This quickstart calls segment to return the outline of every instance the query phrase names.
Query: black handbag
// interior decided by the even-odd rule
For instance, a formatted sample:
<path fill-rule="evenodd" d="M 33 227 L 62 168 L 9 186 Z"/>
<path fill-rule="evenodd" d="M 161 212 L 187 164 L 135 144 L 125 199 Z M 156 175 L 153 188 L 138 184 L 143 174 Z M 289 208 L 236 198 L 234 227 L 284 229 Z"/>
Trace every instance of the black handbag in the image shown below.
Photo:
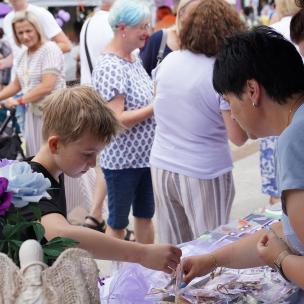
<path fill-rule="evenodd" d="M 14 120 L 16 120 L 15 114 L 16 110 L 14 109 L 9 109 L 9 114 L 5 119 L 0 128 L 0 158 L 15 159 L 22 160 L 25 158 L 24 153 L 21 146 L 22 144 L 21 140 L 17 132 L 16 133 L 16 128 L 14 122 Z M 9 127 L 9 126 L 10 121 L 12 125 L 12 127 Z"/>

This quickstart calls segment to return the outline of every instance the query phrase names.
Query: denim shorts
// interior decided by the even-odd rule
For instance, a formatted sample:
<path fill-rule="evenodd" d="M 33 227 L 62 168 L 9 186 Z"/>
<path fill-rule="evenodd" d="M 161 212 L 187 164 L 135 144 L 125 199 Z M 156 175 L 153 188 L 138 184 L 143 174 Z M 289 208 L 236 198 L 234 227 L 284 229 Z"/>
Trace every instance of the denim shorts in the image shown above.
<path fill-rule="evenodd" d="M 107 186 L 108 196 L 108 204 L 109 212 L 108 225 L 114 229 L 123 229 L 127 227 L 129 222 L 128 218 L 131 206 L 132 208 L 134 217 L 150 219 L 154 216 L 155 209 L 153 191 L 150 168 L 130 168 L 132 169 L 111 170 L 107 169 L 103 169 L 104 174 Z"/>

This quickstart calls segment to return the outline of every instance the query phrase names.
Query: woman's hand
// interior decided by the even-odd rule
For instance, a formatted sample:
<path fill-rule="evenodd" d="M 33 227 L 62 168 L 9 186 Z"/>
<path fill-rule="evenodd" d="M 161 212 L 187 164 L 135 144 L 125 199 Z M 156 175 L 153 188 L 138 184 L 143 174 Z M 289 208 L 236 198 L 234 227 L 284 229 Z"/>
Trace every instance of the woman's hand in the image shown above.
<path fill-rule="evenodd" d="M 118 95 L 110 101 L 107 105 L 115 114 L 117 119 L 127 128 L 131 128 L 135 125 L 153 116 L 153 104 L 151 104 L 139 109 L 129 110 L 125 110 L 124 107 L 124 96 L 120 95 Z"/>
<path fill-rule="evenodd" d="M 265 263 L 271 267 L 275 266 L 274 265 L 274 262 L 282 251 L 287 250 L 289 251 L 289 249 L 285 242 L 272 232 L 266 232 L 260 239 L 257 244 L 257 250 L 260 257 Z"/>
<path fill-rule="evenodd" d="M 171 274 L 175 270 L 177 266 L 180 262 L 180 260 L 182 253 L 180 249 L 172 245 L 156 245 L 152 244 L 150 245 L 144 245 L 143 250 L 143 254 L 140 260 L 140 264 L 148 268 L 162 271 Z"/>
<path fill-rule="evenodd" d="M 183 281 L 187 284 L 193 279 L 196 277 L 202 276 L 207 274 L 214 270 L 216 265 L 215 264 L 215 259 L 213 255 L 211 254 L 206 254 L 208 255 L 193 256 L 185 258 L 182 261 L 182 269 L 184 274 L 183 279 Z"/>
<path fill-rule="evenodd" d="M 12 98 L 8 98 L 4 103 L 4 106 L 7 108 L 12 108 L 18 105 L 18 101 L 16 99 Z"/>

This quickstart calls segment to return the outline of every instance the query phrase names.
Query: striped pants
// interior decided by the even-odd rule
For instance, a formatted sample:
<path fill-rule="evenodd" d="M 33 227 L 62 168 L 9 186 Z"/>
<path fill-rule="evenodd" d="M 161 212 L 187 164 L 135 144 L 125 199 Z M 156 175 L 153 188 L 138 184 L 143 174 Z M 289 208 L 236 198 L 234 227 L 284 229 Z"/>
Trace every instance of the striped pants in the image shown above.
<path fill-rule="evenodd" d="M 205 232 L 211 230 L 220 225 L 228 222 L 232 204 L 235 193 L 232 172 L 228 172 L 216 178 L 208 180 L 197 179 L 153 167 L 151 167 L 152 178 L 156 211 L 156 217 L 159 243 L 165 243 L 178 244 L 192 240 L 198 237 Z"/>

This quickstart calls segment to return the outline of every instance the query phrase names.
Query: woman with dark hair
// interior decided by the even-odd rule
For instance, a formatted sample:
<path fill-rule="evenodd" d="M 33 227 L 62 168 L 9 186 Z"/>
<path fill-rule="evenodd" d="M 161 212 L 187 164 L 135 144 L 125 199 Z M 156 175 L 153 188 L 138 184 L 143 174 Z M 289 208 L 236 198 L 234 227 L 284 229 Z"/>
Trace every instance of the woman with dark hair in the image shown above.
<path fill-rule="evenodd" d="M 303 221 L 304 207 L 304 153 L 304 66 L 301 57 L 294 46 L 281 35 L 268 27 L 260 27 L 248 32 L 239 34 L 229 37 L 224 46 L 218 54 L 214 65 L 213 80 L 214 87 L 219 94 L 223 94 L 230 104 L 232 114 L 238 122 L 251 138 L 260 138 L 268 136 L 278 136 L 276 159 L 278 171 L 278 183 L 283 211 L 282 220 L 271 225 L 269 231 L 262 229 L 251 235 L 243 238 L 208 254 L 186 258 L 182 261 L 185 276 L 183 280 L 187 283 L 197 276 L 203 276 L 219 267 L 223 267 L 239 269 L 267 265 L 275 269 L 287 280 L 291 281 L 300 287 L 304 289 L 304 272 L 302 271 L 304 262 L 304 225 Z"/>
<path fill-rule="evenodd" d="M 232 174 L 232 163 L 228 138 L 237 145 L 243 144 L 247 139 L 246 135 L 231 117 L 229 106 L 214 90 L 212 83 L 212 71 L 215 55 L 227 36 L 235 32 L 244 30 L 244 25 L 241 21 L 236 10 L 223 0 L 200 0 L 195 9 L 182 24 L 180 32 L 180 42 L 181 50 L 170 53 L 158 67 L 155 71 L 156 94 L 154 105 L 155 116 L 157 124 L 155 136 L 150 159 L 154 193 L 156 205 L 158 230 L 162 232 L 159 236 L 160 241 L 176 244 L 192 240 L 208 230 L 214 229 L 216 226 L 227 223 L 235 193 Z"/>
<path fill-rule="evenodd" d="M 279 202 L 279 193 L 276 181 L 275 151 L 277 143 L 277 136 L 271 136 L 269 137 L 261 138 L 260 143 L 260 161 L 261 183 L 261 187 L 262 193 L 269 196 L 269 203 L 272 204 Z M 294 0 L 275 0 L 276 19 L 278 19 L 276 22 L 269 25 L 278 32 L 282 34 L 286 39 L 290 41 L 290 30 L 289 30 L 291 18 L 299 9 L 296 5 Z"/>
<path fill-rule="evenodd" d="M 301 8 L 292 18 L 290 24 L 290 37 L 293 43 L 297 44 L 299 49 L 299 51 L 302 57 L 304 57 L 304 1 L 302 0 L 297 0 L 296 2 L 299 7 Z"/>

